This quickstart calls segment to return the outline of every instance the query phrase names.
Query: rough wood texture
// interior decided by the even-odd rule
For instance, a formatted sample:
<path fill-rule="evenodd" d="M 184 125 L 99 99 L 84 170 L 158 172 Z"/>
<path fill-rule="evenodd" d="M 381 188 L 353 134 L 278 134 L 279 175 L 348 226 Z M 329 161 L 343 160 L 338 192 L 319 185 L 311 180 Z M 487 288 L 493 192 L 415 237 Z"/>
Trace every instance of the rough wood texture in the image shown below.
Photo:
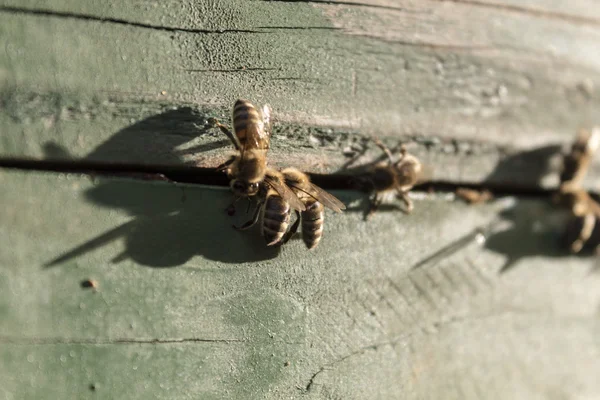
<path fill-rule="evenodd" d="M 309 253 L 298 239 L 281 250 L 265 248 L 256 232 L 234 233 L 223 209 L 231 196 L 227 190 L 128 180 L 95 179 L 70 175 L 1 172 L 1 210 L 1 240 L 11 251 L 0 252 L 0 355 L 0 378 L 6 399 L 86 398 L 94 384 L 96 396 L 138 398 L 364 398 L 526 399 L 596 398 L 600 393 L 597 373 L 600 367 L 598 309 L 600 280 L 592 271 L 595 261 L 563 256 L 556 249 L 555 220 L 561 217 L 540 201 L 502 201 L 480 206 L 469 206 L 434 196 L 419 199 L 411 217 L 387 210 L 375 215 L 370 223 L 362 222 L 361 197 L 349 192 L 336 192 L 353 210 L 342 216 L 328 213 L 325 236 L 319 248 Z M 80 286 L 86 278 L 98 281 L 97 291 Z M 479 245 L 478 228 L 487 235 L 487 243 Z"/>
<path fill-rule="evenodd" d="M 591 399 L 600 397 L 599 285 L 595 259 L 567 256 L 557 245 L 564 218 L 546 199 L 504 199 L 474 207 L 452 201 L 451 196 L 417 194 L 414 215 L 406 216 L 389 207 L 363 223 L 364 197 L 350 191 L 334 193 L 350 206 L 344 215 L 327 214 L 324 242 L 309 253 L 298 239 L 281 249 L 266 249 L 257 232 L 236 233 L 224 211 L 231 195 L 223 188 L 66 174 L 0 170 L 0 359 L 0 397 L 9 399 L 146 398 L 483 399 Z M 371 139 L 376 135 L 392 146 L 403 140 L 433 170 L 430 178 L 455 184 L 485 182 L 510 189 L 551 187 L 557 183 L 555 156 L 579 128 L 600 123 L 600 7 L 593 0 L 462 0 L 265 1 L 220 0 L 148 1 L 0 0 L 0 159 L 7 157 L 215 167 L 231 146 L 208 121 L 210 117 L 227 118 L 231 104 L 238 96 L 273 105 L 276 121 L 270 157 L 274 165 L 331 173 L 342 169 L 356 154 L 355 167 L 380 156 Z M 598 184 L 600 164 L 595 163 L 586 185 Z M 88 279 L 97 281 L 97 289 L 83 286 Z"/>
<path fill-rule="evenodd" d="M 371 135 L 414 143 L 411 147 L 433 170 L 432 179 L 476 183 L 484 181 L 550 187 L 556 184 L 556 170 L 549 159 L 579 128 L 599 123 L 600 93 L 600 13 L 592 1 L 581 0 L 572 2 L 410 1 L 321 2 L 287 1 L 193 1 L 152 3 L 133 1 L 95 5 L 57 0 L 43 2 L 2 0 L 0 4 L 0 34 L 6 44 L 0 51 L 1 131 L 12 133 L 1 138 L 0 155 L 47 157 L 83 157 L 91 154 L 99 160 L 156 163 L 189 163 L 212 167 L 222 161 L 228 145 L 216 131 L 205 132 L 206 116 L 226 116 L 235 97 L 272 103 L 278 123 L 273 142 L 272 161 L 277 165 L 285 162 L 309 171 L 334 172 L 348 160 L 341 154 L 355 144 L 368 146 Z M 358 163 L 371 159 L 376 153 L 369 152 Z M 533 151 L 535 158 L 519 154 Z"/>

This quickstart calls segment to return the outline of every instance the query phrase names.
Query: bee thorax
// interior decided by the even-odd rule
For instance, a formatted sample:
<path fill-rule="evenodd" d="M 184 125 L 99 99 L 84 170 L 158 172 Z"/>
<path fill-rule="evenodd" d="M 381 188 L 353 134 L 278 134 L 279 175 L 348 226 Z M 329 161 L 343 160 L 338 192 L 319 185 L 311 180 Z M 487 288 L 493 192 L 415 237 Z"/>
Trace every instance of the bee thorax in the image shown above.
<path fill-rule="evenodd" d="M 250 182 L 257 182 L 263 179 L 267 169 L 266 164 L 266 157 L 257 157 L 257 155 L 250 151 L 245 154 L 244 161 L 237 164 L 236 169 L 233 173 L 238 179 Z"/>

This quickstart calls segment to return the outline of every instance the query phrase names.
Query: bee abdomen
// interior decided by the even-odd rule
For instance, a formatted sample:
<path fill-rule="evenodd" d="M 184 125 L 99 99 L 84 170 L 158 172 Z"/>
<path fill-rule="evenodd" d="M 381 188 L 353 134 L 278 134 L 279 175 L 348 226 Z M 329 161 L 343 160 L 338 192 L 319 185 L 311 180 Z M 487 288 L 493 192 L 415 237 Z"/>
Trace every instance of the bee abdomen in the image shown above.
<path fill-rule="evenodd" d="M 302 223 L 302 234 L 303 240 L 307 248 L 311 249 L 316 247 L 322 238 L 324 218 L 324 207 L 320 202 L 313 200 L 305 202 L 306 210 L 301 213 Z"/>
<path fill-rule="evenodd" d="M 247 131 L 249 126 L 253 126 L 261 122 L 260 116 L 256 108 L 252 104 L 245 100 L 237 100 L 234 105 L 233 114 L 233 119 L 234 131 L 241 144 L 244 145 L 247 138 Z"/>
<path fill-rule="evenodd" d="M 376 191 L 384 191 L 388 189 L 393 188 L 395 184 L 395 179 L 393 171 L 389 168 L 385 167 L 378 167 L 373 170 L 370 179 L 371 183 Z"/>
<path fill-rule="evenodd" d="M 263 235 L 268 245 L 272 245 L 277 243 L 281 240 L 288 228 L 290 219 L 291 210 L 289 205 L 279 196 L 270 196 L 266 202 L 263 216 L 262 229 Z"/>

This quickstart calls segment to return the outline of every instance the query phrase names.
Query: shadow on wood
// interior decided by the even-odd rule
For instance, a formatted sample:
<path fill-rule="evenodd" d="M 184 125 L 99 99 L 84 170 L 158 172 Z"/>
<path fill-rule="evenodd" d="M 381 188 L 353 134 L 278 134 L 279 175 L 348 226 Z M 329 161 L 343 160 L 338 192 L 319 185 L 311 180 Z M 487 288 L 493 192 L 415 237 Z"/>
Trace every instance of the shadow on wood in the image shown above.
<path fill-rule="evenodd" d="M 189 198 L 186 192 L 192 190 L 184 186 L 171 183 L 160 183 L 153 185 L 138 181 L 120 181 L 108 180 L 85 192 L 86 199 L 102 207 L 108 207 L 124 211 L 133 216 L 133 220 L 106 232 L 92 239 L 49 262 L 47 266 L 57 265 L 118 239 L 125 239 L 125 250 L 111 261 L 117 262 L 130 258 L 143 265 L 154 267 L 170 267 L 182 265 L 195 255 L 201 255 L 210 259 L 230 263 L 239 263 L 269 259 L 277 255 L 280 249 L 273 247 L 267 248 L 258 232 L 235 233 L 231 226 L 233 220 L 227 216 L 225 210 L 230 198 L 229 191 L 202 190 L 201 199 Z M 208 117 L 187 106 L 152 116 L 121 130 L 87 156 L 85 160 L 102 160 L 106 153 L 111 154 L 120 151 L 127 155 L 132 163 L 145 164 L 144 154 L 148 146 L 160 147 L 164 163 L 181 162 L 181 157 L 188 152 L 197 153 L 228 145 L 229 140 L 219 140 L 178 151 L 177 147 L 201 135 L 216 134 L 208 122 Z M 46 143 L 49 158 L 56 154 L 66 155 L 67 151 L 52 143 Z M 180 191 L 173 190 L 175 185 Z M 243 215 L 239 218 L 249 218 Z"/>
<path fill-rule="evenodd" d="M 229 192 L 210 189 L 195 189 L 193 194 L 187 195 L 188 188 L 179 185 L 179 192 L 169 183 L 150 184 L 133 181 L 113 181 L 102 183 L 85 193 L 86 199 L 103 207 L 108 207 L 124 211 L 134 216 L 133 220 L 106 232 L 92 239 L 49 262 L 46 266 L 52 266 L 60 264 L 119 239 L 124 239 L 125 249 L 113 258 L 112 263 L 130 259 L 148 267 L 173 267 L 181 265 L 198 255 L 214 260 L 229 263 L 241 263 L 276 258 L 280 248 L 266 247 L 264 240 L 256 231 L 236 233 L 231 226 L 232 220 L 218 203 L 228 204 Z M 211 209 L 206 209 L 206 205 L 211 205 Z"/>
<path fill-rule="evenodd" d="M 148 117 L 121 130 L 116 133 L 86 156 L 84 160 L 93 161 L 102 161 L 112 158 L 119 158 L 135 164 L 184 164 L 183 157 L 188 154 L 201 154 L 212 149 L 230 146 L 230 142 L 223 136 L 222 140 L 212 140 L 208 143 L 183 149 L 179 148 L 196 139 L 205 135 L 213 136 L 217 139 L 221 138 L 220 132 L 212 127 L 209 121 L 210 115 L 206 115 L 202 111 L 188 107 L 182 107 Z M 148 159 L 148 154 L 156 154 L 159 156 Z"/>

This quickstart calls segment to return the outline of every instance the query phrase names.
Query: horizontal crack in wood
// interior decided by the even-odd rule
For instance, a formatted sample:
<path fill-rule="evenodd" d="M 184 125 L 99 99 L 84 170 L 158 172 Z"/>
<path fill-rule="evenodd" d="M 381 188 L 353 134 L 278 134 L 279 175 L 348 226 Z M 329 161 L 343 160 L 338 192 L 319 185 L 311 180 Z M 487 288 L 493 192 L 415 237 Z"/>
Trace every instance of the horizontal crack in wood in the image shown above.
<path fill-rule="evenodd" d="M 265 33 L 260 31 L 239 29 L 232 29 L 212 30 L 188 28 L 163 26 L 132 21 L 111 17 L 104 17 L 87 14 L 74 13 L 48 10 L 6 6 L 0 6 L 0 13 L 6 13 L 53 17 L 73 19 L 87 21 L 92 21 L 110 23 L 140 28 L 150 29 L 171 32 L 181 32 L 203 34 L 243 33 Z"/>
<path fill-rule="evenodd" d="M 245 343 L 249 342 L 248 340 L 236 339 L 217 339 L 195 338 L 166 338 L 162 339 L 154 338 L 108 338 L 104 339 L 70 338 L 24 338 L 0 337 L 0 344 L 31 345 L 60 345 L 64 344 L 71 345 L 101 345 L 124 344 L 167 344 L 190 343 Z"/>
<path fill-rule="evenodd" d="M 0 158 L 0 168 L 46 172 L 73 173 L 86 174 L 92 176 L 102 176 L 145 180 L 164 181 L 175 183 L 198 184 L 228 187 L 229 181 L 225 174 L 212 168 L 164 165 L 149 165 L 118 163 L 110 163 L 81 160 L 45 160 L 18 158 Z M 467 188 L 477 190 L 490 190 L 495 196 L 518 195 L 524 197 L 547 197 L 553 194 L 553 190 L 536 187 L 504 184 L 478 183 L 471 184 L 462 182 L 458 183 L 443 181 L 428 181 L 415 187 L 415 191 L 446 193 L 453 193 L 459 188 Z M 354 180 L 357 175 L 345 174 L 328 174 L 328 175 L 308 173 L 314 183 L 324 189 L 345 190 L 359 190 Z"/>

